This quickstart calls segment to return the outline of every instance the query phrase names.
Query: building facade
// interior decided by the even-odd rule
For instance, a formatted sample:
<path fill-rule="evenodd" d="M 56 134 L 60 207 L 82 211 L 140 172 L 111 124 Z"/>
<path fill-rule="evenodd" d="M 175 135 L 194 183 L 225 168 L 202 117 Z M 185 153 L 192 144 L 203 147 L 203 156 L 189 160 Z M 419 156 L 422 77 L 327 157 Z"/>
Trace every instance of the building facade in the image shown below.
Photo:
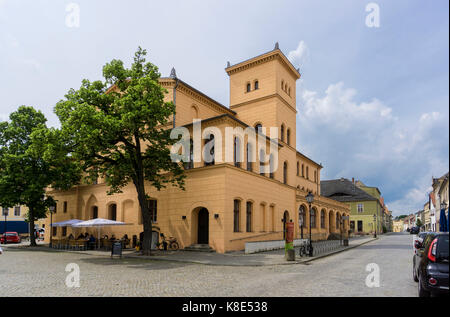
<path fill-rule="evenodd" d="M 0 226 L 0 234 L 3 234 L 5 231 L 10 232 L 18 232 L 19 234 L 24 233 L 29 233 L 29 224 L 25 221 L 28 210 L 25 206 L 15 206 L 11 208 L 5 207 L 0 207 L 1 211 Z"/>
<path fill-rule="evenodd" d="M 322 166 L 296 150 L 296 81 L 300 78 L 300 74 L 276 45 L 274 50 L 226 68 L 230 81 L 230 107 L 224 106 L 178 78 L 174 70 L 170 77 L 160 78 L 160 84 L 167 90 L 166 101 L 173 101 L 176 107 L 176 114 L 171 118 L 170 127 L 185 127 L 193 135 L 194 119 L 201 119 L 202 141 L 194 144 L 194 151 L 204 152 L 207 143 L 214 139 L 213 161 L 200 160 L 185 164 L 186 173 L 185 190 L 171 187 L 159 191 L 148 185 L 146 191 L 151 198 L 149 202 L 155 227 L 168 236 L 176 237 L 182 248 L 197 244 L 208 245 L 219 253 L 244 249 L 246 242 L 255 241 L 282 240 L 284 236 L 286 223 L 292 221 L 295 225 L 295 238 L 300 236 L 302 222 L 304 235 L 308 233 L 311 218 L 312 240 L 327 239 L 330 233 L 347 231 L 349 224 L 341 218 L 350 214 L 346 204 L 321 196 L 320 191 L 320 173 Z M 52 191 L 48 192 L 57 200 L 57 208 L 52 220 L 56 222 L 72 219 L 106 218 L 126 222 L 127 226 L 109 227 L 107 233 L 120 237 L 125 234 L 131 237 L 142 232 L 142 219 L 135 188 L 131 183 L 123 189 L 123 193 L 107 196 L 107 185 L 100 178 L 95 185 L 79 185 L 68 191 Z M 226 157 L 225 142 L 220 142 L 216 132 L 226 136 L 226 128 L 243 129 L 253 127 L 266 143 L 266 150 L 258 151 L 246 136 L 235 136 L 231 163 Z M 52 237 L 60 238 L 71 233 L 71 228 L 53 228 Z M 315 197 L 310 215 L 305 196 L 311 191 Z M 275 136 L 272 131 L 277 133 L 276 161 L 269 150 Z M 255 152 L 270 159 L 264 161 L 253 161 L 249 159 Z M 51 238 L 46 231 L 46 242 Z"/>
<path fill-rule="evenodd" d="M 365 234 L 382 233 L 383 221 L 383 207 L 379 198 L 375 197 L 370 194 L 375 192 L 373 188 L 364 186 L 368 191 L 363 190 L 361 183 L 359 184 L 353 180 L 351 181 L 344 178 L 334 180 L 321 181 L 321 191 L 322 195 L 334 200 L 345 203 L 350 207 L 350 230 L 356 234 Z"/>

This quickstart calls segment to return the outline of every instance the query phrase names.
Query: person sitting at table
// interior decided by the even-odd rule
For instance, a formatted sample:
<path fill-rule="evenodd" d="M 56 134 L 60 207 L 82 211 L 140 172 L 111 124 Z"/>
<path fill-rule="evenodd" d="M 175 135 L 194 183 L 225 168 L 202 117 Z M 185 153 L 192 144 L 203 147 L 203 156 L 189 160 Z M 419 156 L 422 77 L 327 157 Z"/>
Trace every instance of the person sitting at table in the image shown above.
<path fill-rule="evenodd" d="M 77 240 L 83 240 L 85 238 L 83 234 L 81 233 L 77 238 Z"/>
<path fill-rule="evenodd" d="M 114 234 L 113 233 L 110 239 L 110 241 L 115 241 L 116 239 L 116 238 Z"/>
<path fill-rule="evenodd" d="M 89 249 L 92 249 L 90 250 L 94 249 L 94 248 L 96 241 L 95 237 L 91 234 L 88 241 L 89 245 Z"/>
<path fill-rule="evenodd" d="M 74 237 L 72 233 L 68 236 L 69 241 L 70 240 L 74 239 Z"/>

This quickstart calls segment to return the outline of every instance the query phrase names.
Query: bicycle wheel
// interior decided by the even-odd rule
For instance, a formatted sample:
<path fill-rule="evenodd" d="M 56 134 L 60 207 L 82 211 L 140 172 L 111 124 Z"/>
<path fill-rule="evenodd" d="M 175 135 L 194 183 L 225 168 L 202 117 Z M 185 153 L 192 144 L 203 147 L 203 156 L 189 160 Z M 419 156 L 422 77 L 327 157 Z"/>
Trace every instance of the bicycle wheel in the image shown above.
<path fill-rule="evenodd" d="M 175 241 L 170 244 L 170 248 L 171 250 L 175 250 L 175 251 L 179 249 L 179 245 L 178 242 Z"/>

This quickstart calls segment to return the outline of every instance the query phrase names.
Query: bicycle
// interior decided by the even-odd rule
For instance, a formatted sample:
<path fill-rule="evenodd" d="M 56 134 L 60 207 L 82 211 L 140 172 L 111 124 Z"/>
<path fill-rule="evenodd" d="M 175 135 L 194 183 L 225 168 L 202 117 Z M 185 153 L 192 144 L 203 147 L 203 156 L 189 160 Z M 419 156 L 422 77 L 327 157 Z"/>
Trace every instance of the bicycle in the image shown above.
<path fill-rule="evenodd" d="M 310 247 L 308 243 L 304 243 L 300 246 L 299 251 L 299 256 L 301 257 L 305 256 L 309 256 L 309 253 Z"/>
<path fill-rule="evenodd" d="M 162 240 L 163 241 L 156 243 L 156 247 L 160 250 L 166 250 L 166 249 L 175 251 L 179 249 L 179 245 L 176 238 L 174 237 L 169 237 L 167 240 L 163 233 L 160 233 L 160 238 L 161 236 Z"/>

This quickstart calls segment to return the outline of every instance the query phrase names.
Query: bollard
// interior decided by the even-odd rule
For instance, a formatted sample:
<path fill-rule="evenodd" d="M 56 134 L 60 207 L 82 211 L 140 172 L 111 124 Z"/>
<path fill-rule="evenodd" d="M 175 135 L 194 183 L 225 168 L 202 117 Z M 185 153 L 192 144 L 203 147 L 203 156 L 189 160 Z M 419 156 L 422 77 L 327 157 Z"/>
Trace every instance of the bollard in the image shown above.
<path fill-rule="evenodd" d="M 286 260 L 289 261 L 295 261 L 295 250 L 293 249 L 288 249 L 286 253 Z"/>

